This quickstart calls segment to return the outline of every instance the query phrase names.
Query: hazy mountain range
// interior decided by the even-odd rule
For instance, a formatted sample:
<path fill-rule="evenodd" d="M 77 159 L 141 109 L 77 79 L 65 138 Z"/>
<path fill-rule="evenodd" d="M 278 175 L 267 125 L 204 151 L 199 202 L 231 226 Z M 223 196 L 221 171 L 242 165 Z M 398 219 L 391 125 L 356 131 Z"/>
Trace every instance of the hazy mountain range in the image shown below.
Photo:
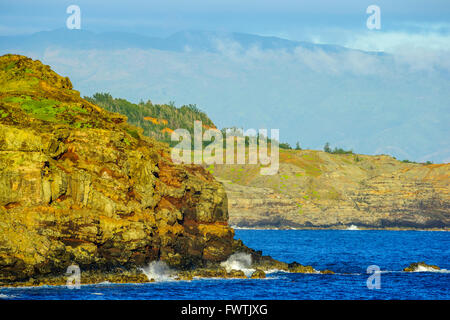
<path fill-rule="evenodd" d="M 256 35 L 241 33 L 216 32 L 200 31 L 184 31 L 178 32 L 166 38 L 150 37 L 137 34 L 122 32 L 114 32 L 98 33 L 82 30 L 76 30 L 59 29 L 52 31 L 43 31 L 28 35 L 8 36 L 0 36 L 1 43 L 0 45 L 3 50 L 13 47 L 30 50 L 42 50 L 49 47 L 60 46 L 73 49 L 122 49 L 126 48 L 147 49 L 154 49 L 179 52 L 192 51 L 201 51 L 216 52 L 220 51 L 219 42 L 224 41 L 236 43 L 246 50 L 255 46 L 263 50 L 271 50 L 282 49 L 293 50 L 299 47 L 314 50 L 320 49 L 329 52 L 338 52 L 349 51 L 349 49 L 338 45 L 318 44 L 301 41 L 292 41 L 276 37 L 265 37 Z"/>
<path fill-rule="evenodd" d="M 180 32 L 166 38 L 148 37 L 136 34 L 114 32 L 98 34 L 86 31 L 62 29 L 20 36 L 0 37 L 0 52 L 25 54 L 52 66 L 55 71 L 71 78 L 75 87 L 83 95 L 91 95 L 96 92 L 104 92 L 133 101 L 150 99 L 155 102 L 175 101 L 176 105 L 195 103 L 220 127 L 239 126 L 246 128 L 280 128 L 280 139 L 294 145 L 297 140 L 303 147 L 321 149 L 326 142 L 361 153 L 374 154 L 387 153 L 402 159 L 419 161 L 450 162 L 449 118 L 450 96 L 448 91 L 450 70 L 449 55 L 432 56 L 419 50 L 406 50 L 401 54 L 388 54 L 360 51 L 329 44 L 316 44 L 248 34 L 195 31 Z"/>

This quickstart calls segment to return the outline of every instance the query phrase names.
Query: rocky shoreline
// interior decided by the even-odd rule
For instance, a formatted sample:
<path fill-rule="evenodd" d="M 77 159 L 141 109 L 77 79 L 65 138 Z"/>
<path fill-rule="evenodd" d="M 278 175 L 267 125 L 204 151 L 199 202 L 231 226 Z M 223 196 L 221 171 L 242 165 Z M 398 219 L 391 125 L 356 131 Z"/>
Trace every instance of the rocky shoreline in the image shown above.
<path fill-rule="evenodd" d="M 356 228 L 352 228 L 351 226 L 346 226 L 340 227 L 336 226 L 324 227 L 300 227 L 298 228 L 286 226 L 280 227 L 273 227 L 269 226 L 265 227 L 260 227 L 230 226 L 235 230 L 332 230 L 355 231 L 414 231 L 419 231 L 442 232 L 446 232 L 450 231 L 450 228 L 432 228 L 428 229 L 418 228 L 412 228 L 392 227 L 386 228 L 374 227 L 356 226 Z"/>
<path fill-rule="evenodd" d="M 184 270 L 176 271 L 172 274 L 170 279 L 174 281 L 189 281 L 197 279 L 219 278 L 220 279 L 262 279 L 266 278 L 266 273 L 271 272 L 282 271 L 292 273 L 306 273 L 331 275 L 336 274 L 330 270 L 319 271 L 310 266 L 304 266 L 295 262 L 289 264 L 275 260 L 268 256 L 260 256 L 258 252 L 253 251 L 251 256 L 259 258 L 258 262 L 251 265 L 253 269 L 250 275 L 246 275 L 243 270 L 232 269 L 227 271 L 226 267 L 218 266 L 207 268 L 200 268 L 192 270 Z M 107 283 L 124 284 L 157 282 L 157 280 L 150 278 L 139 268 L 127 270 L 122 268 L 118 268 L 107 272 L 97 270 L 87 271 L 82 271 L 80 275 L 80 285 L 87 285 Z M 0 287 L 27 287 L 50 286 L 64 286 L 68 285 L 67 280 L 69 276 L 66 274 L 52 275 L 40 276 L 24 281 L 9 283 L 0 283 Z M 412 263 L 401 271 L 405 272 L 441 272 L 446 271 L 435 265 L 430 265 L 424 262 Z"/>
<path fill-rule="evenodd" d="M 251 273 L 247 275 L 243 270 L 237 269 L 229 269 L 221 264 L 217 264 L 204 268 L 196 268 L 189 270 L 171 270 L 170 279 L 180 281 L 193 280 L 199 278 L 243 279 L 261 279 L 266 277 L 266 272 L 281 271 L 293 273 L 310 273 L 335 274 L 330 270 L 317 270 L 310 266 L 304 266 L 296 262 L 288 263 L 278 261 L 268 256 L 264 256 L 259 252 L 253 250 L 243 245 L 241 241 L 235 241 L 239 248 L 235 255 L 245 255 L 251 262 L 246 266 Z M 156 280 L 149 275 L 141 268 L 134 268 L 128 269 L 119 267 L 108 271 L 102 270 L 80 271 L 80 285 L 107 283 L 143 283 L 156 282 Z M 70 274 L 63 273 L 57 274 L 38 275 L 24 281 L 4 282 L 0 282 L 0 287 L 27 287 L 48 285 L 55 286 L 59 286 L 66 285 Z"/>

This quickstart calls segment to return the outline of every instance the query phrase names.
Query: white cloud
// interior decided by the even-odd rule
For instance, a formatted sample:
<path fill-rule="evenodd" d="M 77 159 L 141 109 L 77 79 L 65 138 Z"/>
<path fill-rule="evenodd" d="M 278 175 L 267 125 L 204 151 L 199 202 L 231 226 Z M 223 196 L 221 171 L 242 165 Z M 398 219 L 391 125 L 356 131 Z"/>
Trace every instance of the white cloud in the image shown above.
<path fill-rule="evenodd" d="M 435 50 L 450 51 L 450 34 L 445 34 L 434 32 L 413 33 L 409 32 L 394 32 L 370 31 L 361 33 L 356 33 L 355 36 L 346 40 L 344 44 L 346 47 L 369 51 L 380 51 L 394 53 L 406 47 L 413 49 L 420 48 L 431 50 Z"/>

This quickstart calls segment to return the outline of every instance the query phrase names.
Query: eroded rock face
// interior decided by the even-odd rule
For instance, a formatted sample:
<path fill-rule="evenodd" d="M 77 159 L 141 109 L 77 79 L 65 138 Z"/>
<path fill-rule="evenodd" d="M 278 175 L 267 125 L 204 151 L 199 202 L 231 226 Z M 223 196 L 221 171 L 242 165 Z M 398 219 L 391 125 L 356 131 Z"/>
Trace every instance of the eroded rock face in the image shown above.
<path fill-rule="evenodd" d="M 226 165 L 217 165 L 211 170 L 216 178 L 223 182 L 229 199 L 229 224 L 240 227 L 270 228 L 347 228 L 353 225 L 359 228 L 440 229 L 448 229 L 450 225 L 450 164 L 426 164 L 401 162 L 389 156 L 347 155 L 338 155 L 312 150 L 280 150 L 280 168 L 278 174 L 271 176 L 262 176 L 254 173 L 260 168 L 253 165 L 238 166 Z"/>
<path fill-rule="evenodd" d="M 138 129 L 127 124 L 124 116 L 107 112 L 83 99 L 73 90 L 69 79 L 61 77 L 39 62 L 21 56 L 7 55 L 0 58 L 0 282 L 22 281 L 34 276 L 64 272 L 70 264 L 77 264 L 84 270 L 94 269 L 107 270 L 117 267 L 137 267 L 160 258 L 170 266 L 181 269 L 208 265 L 224 260 L 231 254 L 234 233 L 227 223 L 227 199 L 224 187 L 200 166 L 175 165 L 170 158 L 170 151 L 167 146 L 141 135 Z"/>

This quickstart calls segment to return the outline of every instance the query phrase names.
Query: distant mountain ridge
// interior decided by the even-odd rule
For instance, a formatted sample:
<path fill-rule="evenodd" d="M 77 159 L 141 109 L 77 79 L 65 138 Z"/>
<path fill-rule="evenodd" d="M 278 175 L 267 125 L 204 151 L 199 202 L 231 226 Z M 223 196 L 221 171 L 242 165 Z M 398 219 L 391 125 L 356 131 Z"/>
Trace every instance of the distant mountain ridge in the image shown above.
<path fill-rule="evenodd" d="M 180 52 L 192 50 L 215 52 L 219 50 L 217 46 L 218 39 L 239 44 L 244 50 L 255 46 L 263 50 L 272 49 L 281 49 L 292 50 L 299 47 L 310 50 L 322 50 L 328 52 L 341 52 L 350 50 L 354 50 L 337 45 L 323 44 L 316 44 L 304 41 L 294 41 L 272 36 L 262 36 L 250 34 L 234 32 L 192 31 L 183 31 L 177 32 L 167 37 L 152 37 L 133 33 L 119 32 L 112 32 L 96 33 L 85 30 L 70 30 L 62 28 L 51 31 L 42 31 L 28 35 L 10 36 L 0 36 L 0 49 L 14 48 L 15 45 L 23 49 L 32 50 L 38 48 L 53 46 L 63 46 L 67 48 L 86 49 L 101 49 L 105 48 L 112 49 L 134 48 L 145 49 L 155 49 L 159 50 Z M 371 52 L 371 54 L 381 54 L 383 53 Z"/>

